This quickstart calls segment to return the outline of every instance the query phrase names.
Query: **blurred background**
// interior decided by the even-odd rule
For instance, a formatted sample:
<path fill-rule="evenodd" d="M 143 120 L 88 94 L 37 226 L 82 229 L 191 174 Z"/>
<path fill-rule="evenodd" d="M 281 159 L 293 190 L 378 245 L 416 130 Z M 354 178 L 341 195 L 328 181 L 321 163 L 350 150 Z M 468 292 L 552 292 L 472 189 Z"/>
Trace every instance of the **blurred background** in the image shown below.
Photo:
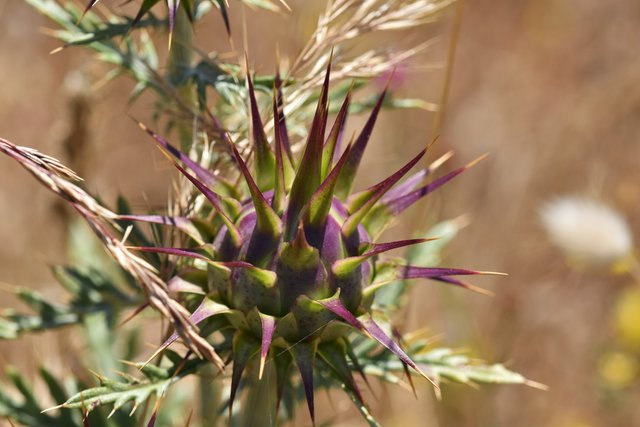
<path fill-rule="evenodd" d="M 589 269 L 573 266 L 549 240 L 539 222 L 539 209 L 546 201 L 567 194 L 581 194 L 610 205 L 627 220 L 637 243 L 640 238 L 640 60 L 635 44 L 640 38 L 640 2 L 619 2 L 552 0 L 478 0 L 465 2 L 452 82 L 441 137 L 429 155 L 432 160 L 445 151 L 455 150 L 449 169 L 488 152 L 489 158 L 438 192 L 426 203 L 410 211 L 396 230 L 406 236 L 439 220 L 467 214 L 471 221 L 446 251 L 446 265 L 507 272 L 509 277 L 481 278 L 474 282 L 495 292 L 494 298 L 426 284 L 414 287 L 411 302 L 397 323 L 406 331 L 424 327 L 445 346 L 463 346 L 472 355 L 491 362 L 504 362 L 508 367 L 550 387 L 547 392 L 521 386 L 480 386 L 444 385 L 442 402 L 435 401 L 430 386 L 417 380 L 418 399 L 399 387 L 380 388 L 369 402 L 384 426 L 591 427 L 640 425 L 638 362 L 640 358 L 640 323 L 639 282 L 627 274 L 612 274 L 609 268 Z M 53 25 L 20 0 L 0 0 L 0 135 L 17 144 L 31 146 L 60 159 L 84 177 L 89 190 L 111 204 L 119 193 L 127 196 L 135 207 L 163 206 L 174 174 L 127 114 L 144 121 L 151 116 L 153 98 L 144 96 L 131 104 L 125 103 L 133 85 L 127 78 L 102 81 L 107 69 L 80 47 L 49 55 L 60 43 L 45 34 Z M 8 158 L 1 158 L 0 169 L 0 282 L 37 288 L 53 298 L 61 292 L 49 273 L 49 266 L 66 260 L 66 227 L 70 213 L 51 194 Z M 272 71 L 276 44 L 285 59 L 301 51 L 325 2 L 317 0 L 289 1 L 294 12 L 285 16 L 247 10 L 248 46 L 256 70 Z M 393 171 L 431 138 L 433 115 L 427 111 L 385 111 L 375 133 L 359 185 L 370 185 Z M 396 92 L 437 102 L 445 79 L 444 63 L 452 25 L 452 12 L 437 24 L 372 43 L 402 43 L 440 37 L 432 48 L 410 61 L 432 66 L 404 73 Z M 42 362 L 58 373 L 68 373 L 81 344 L 66 331 L 26 336 L 15 342 L 0 342 L 0 366 L 12 365 L 24 372 L 34 371 Z M 195 34 L 202 50 L 229 51 L 219 16 L 212 14 Z M 364 425 L 342 397 L 323 402 L 325 410 L 344 414 L 344 425 Z M 232 14 L 233 28 L 242 28 L 240 13 Z M 8 293 L 2 295 L 2 307 L 15 305 Z M 360 127 L 362 117 L 351 122 Z"/>

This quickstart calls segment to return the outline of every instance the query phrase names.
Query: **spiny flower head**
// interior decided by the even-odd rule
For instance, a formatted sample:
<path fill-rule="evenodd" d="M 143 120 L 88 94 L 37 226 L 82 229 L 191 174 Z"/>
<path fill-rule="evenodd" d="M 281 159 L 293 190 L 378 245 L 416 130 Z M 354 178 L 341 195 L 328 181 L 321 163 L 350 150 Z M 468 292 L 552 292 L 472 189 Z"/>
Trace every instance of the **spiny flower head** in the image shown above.
<path fill-rule="evenodd" d="M 377 241 L 391 220 L 417 201 L 468 168 L 471 164 L 453 171 L 424 185 L 419 185 L 441 161 L 401 181 L 426 153 L 422 150 L 392 175 L 364 191 L 351 193 L 353 182 L 385 96 L 384 91 L 359 135 L 341 151 L 343 132 L 350 103 L 348 94 L 328 134 L 328 97 L 330 73 L 328 69 L 306 143 L 298 156 L 293 153 L 282 113 L 283 101 L 280 78 L 276 79 L 273 98 L 274 140 L 269 142 L 261 119 L 251 79 L 247 78 L 252 128 L 253 172 L 235 145 L 229 141 L 229 150 L 244 184 L 235 187 L 197 164 L 151 130 L 141 125 L 156 141 L 178 169 L 208 201 L 209 206 L 195 217 L 172 217 L 145 215 L 128 215 L 121 219 L 171 224 L 190 235 L 191 244 L 181 247 L 136 247 L 132 249 L 171 255 L 176 261 L 168 282 L 170 289 L 183 295 L 185 303 L 194 306 L 191 320 L 200 325 L 203 331 L 224 330 L 231 338 L 230 358 L 233 363 L 230 409 L 245 369 L 255 365 L 256 376 L 261 379 L 267 362 L 271 360 L 276 371 L 278 400 L 294 380 L 289 367 L 297 364 L 312 418 L 314 414 L 313 392 L 314 369 L 323 369 L 361 400 L 350 366 L 360 366 L 352 359 L 348 337 L 354 329 L 376 341 L 398 356 L 402 363 L 428 378 L 403 350 L 372 317 L 371 310 L 376 292 L 394 280 L 424 278 L 470 288 L 456 277 L 481 273 L 464 269 L 416 267 L 384 256 L 385 251 L 423 243 L 431 239 L 402 240 L 382 243 Z M 160 347 L 160 352 L 179 338 L 175 333 Z M 239 197 L 228 197 L 229 193 L 240 193 Z M 217 366 L 222 367 L 222 359 L 216 359 Z"/>

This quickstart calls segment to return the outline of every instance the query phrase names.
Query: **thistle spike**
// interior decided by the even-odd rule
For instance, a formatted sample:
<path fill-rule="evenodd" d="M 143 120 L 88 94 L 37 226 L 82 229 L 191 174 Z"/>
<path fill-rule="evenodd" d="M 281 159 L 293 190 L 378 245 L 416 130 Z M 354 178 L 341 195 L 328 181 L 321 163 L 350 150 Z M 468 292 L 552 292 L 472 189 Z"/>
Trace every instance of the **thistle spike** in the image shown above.
<path fill-rule="evenodd" d="M 276 325 L 275 318 L 266 314 L 260 313 L 261 326 L 262 330 L 260 359 L 259 372 L 258 378 L 262 379 L 263 374 L 266 360 L 275 329 Z"/>
<path fill-rule="evenodd" d="M 252 134 L 255 148 L 257 179 L 259 187 L 263 190 L 273 188 L 273 176 L 271 172 L 273 170 L 275 163 L 274 155 L 269 145 L 260 116 L 255 94 L 254 88 L 249 69 L 248 58 L 246 55 L 245 59 L 247 78 L 247 87 L 250 103 Z"/>
<path fill-rule="evenodd" d="M 399 214 L 423 197 L 430 193 L 465 171 L 469 169 L 486 157 L 486 155 L 482 155 L 468 164 L 453 171 L 416 190 L 385 203 L 387 210 L 394 216 Z"/>
<path fill-rule="evenodd" d="M 137 221 L 156 224 L 173 226 L 179 229 L 199 244 L 204 244 L 201 234 L 188 217 L 181 217 L 158 215 L 118 215 L 117 219 L 124 221 Z"/>
<path fill-rule="evenodd" d="M 424 373 L 393 339 L 391 339 L 373 319 L 370 315 L 368 315 L 362 322 L 364 329 L 377 341 L 386 348 L 394 353 L 401 361 L 409 366 L 430 382 L 437 391 L 440 389 L 437 383 Z"/>
<path fill-rule="evenodd" d="M 231 312 L 231 310 L 228 306 L 215 302 L 210 299 L 205 297 L 201 303 L 188 318 L 192 323 L 196 325 L 213 316 Z M 163 343 L 143 365 L 146 365 L 179 338 L 178 332 L 174 332 L 170 337 L 166 339 Z M 224 362 L 219 358 L 218 368 L 223 369 L 224 367 Z"/>
<path fill-rule="evenodd" d="M 217 5 L 218 4 L 224 24 L 227 35 L 229 37 L 231 36 L 231 32 L 229 15 L 228 14 L 226 0 L 216 0 Z"/>
<path fill-rule="evenodd" d="M 222 197 L 190 174 L 174 161 L 172 161 L 173 165 L 190 181 L 194 184 L 199 191 L 207 198 L 221 218 L 227 228 L 233 244 L 236 248 L 240 246 L 242 239 L 239 231 L 231 219 L 227 214 L 222 205 Z"/>
<path fill-rule="evenodd" d="M 423 150 L 404 166 L 385 180 L 354 196 L 350 204 L 350 212 L 353 212 L 344 223 L 342 229 L 342 235 L 349 236 L 355 231 L 357 227 L 382 196 L 406 174 L 426 153 L 426 149 Z"/>
<path fill-rule="evenodd" d="M 488 296 L 494 296 L 493 292 L 464 282 L 456 278 L 440 276 L 441 277 L 435 277 L 431 279 L 437 281 L 438 281 L 456 286 L 458 286 L 477 293 Z"/>
<path fill-rule="evenodd" d="M 317 346 L 315 342 L 308 343 L 302 342 L 291 348 L 300 373 L 311 419 L 313 427 L 315 424 L 314 393 L 314 385 L 313 376 L 314 362 Z"/>
<path fill-rule="evenodd" d="M 311 245 L 319 249 L 322 248 L 326 221 L 330 211 L 333 199 L 335 187 L 338 178 L 348 156 L 351 150 L 351 146 L 349 145 L 331 172 L 311 197 L 307 209 L 304 222 L 305 226 L 305 233 L 310 241 L 311 239 Z"/>
<path fill-rule="evenodd" d="M 277 69 L 275 76 L 276 103 L 278 114 L 277 126 L 273 129 L 277 129 L 277 134 L 280 135 L 283 146 L 285 148 L 285 152 L 290 162 L 294 161 L 286 124 L 286 118 L 284 112 L 284 98 L 282 88 L 283 83 L 280 74 L 279 69 Z"/>
<path fill-rule="evenodd" d="M 250 241 L 246 257 L 249 262 L 254 262 L 260 264 L 266 262 L 282 232 L 282 224 L 279 216 L 271 207 L 264 197 L 262 193 L 253 179 L 244 161 L 234 145 L 231 145 L 232 151 L 247 184 L 250 192 L 256 214 L 256 227 Z"/>
<path fill-rule="evenodd" d="M 90 0 L 83 11 L 82 15 L 81 16 L 78 21 L 79 22 L 89 11 L 92 8 L 97 4 L 99 0 Z"/>
<path fill-rule="evenodd" d="M 339 288 L 335 295 L 329 298 L 322 300 L 314 301 L 321 305 L 326 309 L 330 311 L 345 321 L 354 328 L 362 332 L 366 333 L 365 329 L 359 320 L 347 309 L 343 303 L 340 298 L 340 290 Z"/>
<path fill-rule="evenodd" d="M 413 361 L 399 346 L 396 342 L 389 338 L 376 322 L 367 314 L 362 321 L 354 316 L 345 306 L 339 298 L 339 294 L 327 300 L 316 301 L 358 330 L 365 333 L 370 337 L 377 341 L 386 348 L 398 356 L 401 361 L 407 364 L 422 376 L 431 382 L 437 389 L 438 387 Z"/>
<path fill-rule="evenodd" d="M 339 150 L 339 146 L 342 138 L 348 112 L 353 85 L 349 90 L 346 96 L 335 120 L 327 140 L 324 146 L 322 156 L 321 175 L 324 179 L 330 171 L 336 151 Z"/>
<path fill-rule="evenodd" d="M 174 32 L 175 22 L 177 11 L 181 0 L 166 0 L 169 11 L 169 33 L 168 46 L 170 47 L 172 43 L 172 37 Z"/>
<path fill-rule="evenodd" d="M 343 384 L 348 390 L 354 393 L 360 403 L 365 402 L 356 383 L 347 362 L 345 344 L 339 340 L 335 342 L 331 342 L 323 343 L 318 346 L 318 354 L 321 358 L 330 368 L 335 374 L 339 382 Z"/>
<path fill-rule="evenodd" d="M 206 185 L 212 186 L 221 181 L 225 181 L 223 178 L 215 175 L 208 170 L 204 168 L 196 162 L 192 160 L 185 154 L 156 133 L 141 122 L 134 119 L 138 126 L 156 141 L 158 145 L 164 152 L 168 153 L 188 167 L 194 173 L 196 177 Z M 226 181 L 227 185 L 231 186 L 232 184 Z"/>
<path fill-rule="evenodd" d="M 291 240 L 298 224 L 300 213 L 320 184 L 321 174 L 322 151 L 328 111 L 328 94 L 329 86 L 331 61 L 330 60 L 325 77 L 316 111 L 301 162 L 298 166 L 297 173 L 292 184 L 286 218 L 285 232 L 284 233 L 286 242 Z"/>
<path fill-rule="evenodd" d="M 352 363 L 354 368 L 358 373 L 367 386 L 369 391 L 373 392 L 371 385 L 359 361 L 357 356 L 348 340 L 344 339 L 346 352 L 349 358 Z"/>
<path fill-rule="evenodd" d="M 410 176 L 404 181 L 389 191 L 381 200 L 385 202 L 389 201 L 406 194 L 415 189 L 418 184 L 424 179 L 436 170 L 449 159 L 454 154 L 451 150 L 434 161 L 426 168 Z"/>
<path fill-rule="evenodd" d="M 371 113 L 364 127 L 356 140 L 348 161 L 338 181 L 336 193 L 337 197 L 341 200 L 345 200 L 350 193 L 356 173 L 369 140 L 377 119 L 380 110 L 386 94 L 386 88 L 380 96 Z"/>
<path fill-rule="evenodd" d="M 290 186 L 295 174 L 290 158 L 287 153 L 287 148 L 284 141 L 288 138 L 286 135 L 286 128 L 279 124 L 281 119 L 280 112 L 280 108 L 277 103 L 277 95 L 274 96 L 273 111 L 274 116 L 275 154 L 276 159 L 274 183 L 274 193 L 272 203 L 273 209 L 277 212 L 281 212 L 283 205 L 286 191 Z"/>
<path fill-rule="evenodd" d="M 275 416 L 277 416 L 290 372 L 293 360 L 290 352 L 286 350 L 276 354 L 272 358 L 276 372 L 276 405 Z"/>
<path fill-rule="evenodd" d="M 415 398 L 418 397 L 413 379 L 409 370 L 409 366 L 404 362 L 402 362 L 402 365 L 404 373 L 410 386 Z M 403 343 L 402 335 L 396 327 L 392 326 L 392 333 L 393 337 L 401 348 L 402 348 Z"/>
<path fill-rule="evenodd" d="M 238 388 L 245 368 L 250 359 L 256 351 L 258 346 L 253 340 L 241 332 L 237 332 L 233 340 L 233 347 L 232 352 L 233 363 L 229 403 L 229 419 L 231 420 L 233 409 L 233 405 Z"/>
<path fill-rule="evenodd" d="M 155 4 L 158 3 L 158 0 L 143 0 L 143 1 L 140 8 L 138 12 L 132 21 L 130 27 L 134 27 L 135 25 L 139 23 L 139 22 L 146 13 L 148 13 Z"/>
<path fill-rule="evenodd" d="M 504 273 L 487 271 L 480 271 L 463 269 L 443 268 L 434 268 L 407 265 L 403 266 L 398 266 L 394 279 L 372 284 L 364 290 L 364 298 L 367 298 L 381 288 L 394 282 L 394 280 L 405 280 L 422 278 L 441 282 L 457 286 L 485 295 L 491 296 L 493 293 L 482 288 L 467 284 L 451 276 L 464 275 L 505 275 Z"/>
<path fill-rule="evenodd" d="M 408 246 L 424 243 L 430 241 L 436 240 L 438 238 L 423 238 L 421 239 L 413 239 L 377 244 L 373 244 L 371 248 L 360 256 L 348 257 L 334 262 L 332 266 L 332 271 L 335 275 L 340 276 L 348 274 L 355 270 L 357 267 L 370 258 L 379 254 L 395 249 Z"/>

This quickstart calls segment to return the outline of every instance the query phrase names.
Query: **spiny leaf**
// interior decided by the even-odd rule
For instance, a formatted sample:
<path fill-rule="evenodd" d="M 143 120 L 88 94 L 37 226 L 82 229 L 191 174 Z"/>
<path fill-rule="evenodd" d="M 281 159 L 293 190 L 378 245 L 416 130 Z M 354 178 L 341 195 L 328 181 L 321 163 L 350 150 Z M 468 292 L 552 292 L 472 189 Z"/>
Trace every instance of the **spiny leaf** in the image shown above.
<path fill-rule="evenodd" d="M 358 395 L 350 390 L 343 383 L 342 387 L 349 396 L 359 411 L 366 422 L 368 423 L 369 427 L 382 427 L 375 419 L 369 410 L 358 396 Z"/>
<path fill-rule="evenodd" d="M 109 404 L 113 404 L 114 409 L 121 408 L 125 403 L 132 402 L 136 406 L 142 403 L 154 395 L 158 397 L 165 393 L 168 387 L 181 376 L 177 376 L 172 378 L 162 380 L 139 383 L 122 383 L 109 380 L 103 377 L 99 377 L 102 385 L 98 387 L 92 388 L 82 391 L 71 397 L 63 404 L 51 409 L 64 408 L 87 408 L 90 410 L 98 406 Z"/>
<path fill-rule="evenodd" d="M 414 340 L 410 345 L 409 350 L 414 354 L 413 359 L 438 382 L 442 378 L 465 384 L 485 383 L 490 384 L 521 384 L 545 390 L 545 386 L 534 381 L 529 380 L 520 374 L 508 370 L 501 364 L 488 365 L 481 361 L 473 359 L 457 350 L 445 348 L 426 349 L 422 340 Z M 383 354 L 374 355 L 368 352 L 358 352 L 357 356 L 363 363 L 368 374 L 383 378 L 388 373 L 398 372 L 402 371 L 402 362 Z"/>

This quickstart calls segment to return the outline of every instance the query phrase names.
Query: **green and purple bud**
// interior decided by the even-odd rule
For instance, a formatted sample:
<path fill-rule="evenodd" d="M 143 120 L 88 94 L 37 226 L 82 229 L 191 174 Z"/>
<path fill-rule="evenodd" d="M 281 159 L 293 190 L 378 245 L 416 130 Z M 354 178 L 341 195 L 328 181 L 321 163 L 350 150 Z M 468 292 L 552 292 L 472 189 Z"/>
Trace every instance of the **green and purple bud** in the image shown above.
<path fill-rule="evenodd" d="M 328 69 L 306 144 L 298 157 L 292 153 L 282 109 L 284 101 L 277 77 L 273 100 L 274 140 L 270 142 L 263 127 L 251 78 L 247 78 L 253 154 L 253 172 L 234 144 L 229 147 L 238 170 L 245 196 L 236 200 L 221 195 L 226 182 L 200 166 L 152 131 L 141 125 L 173 161 L 175 166 L 211 204 L 207 214 L 213 237 L 207 242 L 197 230 L 204 218 L 129 215 L 121 218 L 174 226 L 191 239 L 188 247 L 137 247 L 132 249 L 169 255 L 175 263 L 174 274 L 168 281 L 194 308 L 190 319 L 209 333 L 208 322 L 233 333 L 230 358 L 233 364 L 230 409 L 245 373 L 261 381 L 267 364 L 272 363 L 277 375 L 278 404 L 284 390 L 295 383 L 290 367 L 296 364 L 307 398 L 310 414 L 314 418 L 313 390 L 314 372 L 320 365 L 358 399 L 362 400 L 350 366 L 358 366 L 358 360 L 353 360 L 348 335 L 355 330 L 376 341 L 397 356 L 405 366 L 430 379 L 400 346 L 371 316 L 371 303 L 376 292 L 390 282 L 388 274 L 383 281 L 376 277 L 382 265 L 393 267 L 393 279 L 428 279 L 475 290 L 456 277 L 487 273 L 462 269 L 416 267 L 384 257 L 387 251 L 427 242 L 433 239 L 416 239 L 382 243 L 375 241 L 395 216 L 472 165 L 468 165 L 423 185 L 420 184 L 441 161 L 405 178 L 424 156 L 426 149 L 416 155 L 403 167 L 381 182 L 359 193 L 351 194 L 354 179 L 384 100 L 383 92 L 359 135 L 339 153 L 350 100 L 349 93 L 327 136 L 329 75 Z M 206 272 L 206 279 L 193 282 L 186 277 L 195 268 Z M 180 337 L 176 332 L 158 350 L 163 350 Z"/>

